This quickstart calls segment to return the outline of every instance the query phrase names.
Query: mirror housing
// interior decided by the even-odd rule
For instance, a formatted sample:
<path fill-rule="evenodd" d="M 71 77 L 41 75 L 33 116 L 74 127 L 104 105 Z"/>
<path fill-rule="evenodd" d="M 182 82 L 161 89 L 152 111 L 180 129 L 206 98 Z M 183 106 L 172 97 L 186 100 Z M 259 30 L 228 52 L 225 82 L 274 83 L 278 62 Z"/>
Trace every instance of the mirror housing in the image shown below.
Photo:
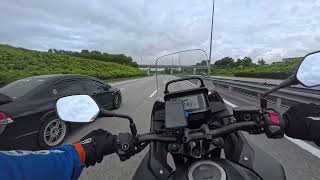
<path fill-rule="evenodd" d="M 73 96 L 69 96 L 63 97 L 57 100 L 56 105 L 56 112 L 60 119 L 64 121 L 86 123 L 94 121 L 99 114 L 100 113 L 100 109 L 95 101 L 90 96 L 86 95 L 71 95 Z"/>
<path fill-rule="evenodd" d="M 295 76 L 299 83 L 306 87 L 315 87 L 320 85 L 320 51 L 318 51 L 306 55 L 303 60 L 300 64 L 296 72 Z"/>

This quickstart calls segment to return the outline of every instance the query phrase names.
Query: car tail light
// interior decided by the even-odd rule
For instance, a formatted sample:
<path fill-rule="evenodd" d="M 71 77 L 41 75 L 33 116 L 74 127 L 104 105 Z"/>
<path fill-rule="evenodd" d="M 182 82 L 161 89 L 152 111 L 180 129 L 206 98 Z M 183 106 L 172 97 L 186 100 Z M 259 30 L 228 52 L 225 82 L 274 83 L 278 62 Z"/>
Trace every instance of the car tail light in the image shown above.
<path fill-rule="evenodd" d="M 12 119 L 9 117 L 4 113 L 0 112 L 0 125 L 6 125 L 14 122 L 13 119 Z"/>

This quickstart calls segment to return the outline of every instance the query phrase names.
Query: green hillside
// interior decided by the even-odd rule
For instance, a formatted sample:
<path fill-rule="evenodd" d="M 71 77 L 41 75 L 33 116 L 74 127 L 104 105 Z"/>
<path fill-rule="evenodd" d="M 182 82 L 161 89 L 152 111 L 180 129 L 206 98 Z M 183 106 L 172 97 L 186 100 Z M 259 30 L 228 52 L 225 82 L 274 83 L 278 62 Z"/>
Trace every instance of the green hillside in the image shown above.
<path fill-rule="evenodd" d="M 232 65 L 232 60 L 226 58 L 220 61 L 214 65 L 212 69 L 212 73 L 215 75 L 229 76 L 244 77 L 265 78 L 276 79 L 285 79 L 287 78 L 294 73 L 296 69 L 300 63 L 302 59 L 303 58 L 297 57 L 295 58 L 290 58 L 284 59 L 280 62 L 278 62 L 270 64 L 255 64 L 250 61 L 247 65 L 243 64 L 237 65 L 236 62 Z M 224 64 L 222 65 L 219 64 Z"/>
<path fill-rule="evenodd" d="M 101 79 L 106 79 L 126 77 L 139 76 L 144 75 L 144 72 L 135 67 L 131 67 L 110 62 L 104 62 L 96 60 L 89 60 L 72 56 L 54 53 L 46 52 L 42 52 L 13 47 L 6 45 L 0 45 L 0 82 L 1 84 L 10 82 L 19 79 L 23 78 L 37 75 L 52 74 L 82 74 L 87 75 L 94 76 Z"/>

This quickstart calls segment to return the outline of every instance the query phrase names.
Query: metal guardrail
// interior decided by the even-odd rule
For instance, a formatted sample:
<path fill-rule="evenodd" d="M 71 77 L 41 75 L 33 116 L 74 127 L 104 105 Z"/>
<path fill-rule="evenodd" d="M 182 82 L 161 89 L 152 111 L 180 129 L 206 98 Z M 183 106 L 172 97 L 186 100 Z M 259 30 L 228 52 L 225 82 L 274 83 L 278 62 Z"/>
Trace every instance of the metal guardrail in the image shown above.
<path fill-rule="evenodd" d="M 275 92 L 268 96 L 268 100 L 276 103 L 276 107 L 285 106 L 291 106 L 296 103 L 311 103 L 320 104 L 320 91 L 315 89 L 310 89 L 304 88 L 300 86 L 296 86 L 294 87 L 290 87 L 278 90 L 279 91 Z M 277 86 L 274 84 L 270 84 L 254 82 L 242 80 L 235 80 L 223 78 L 212 78 L 207 77 L 203 78 L 212 80 L 214 85 L 218 87 L 223 88 L 229 91 L 233 91 L 252 96 L 259 98 L 261 94 L 271 88 Z"/>

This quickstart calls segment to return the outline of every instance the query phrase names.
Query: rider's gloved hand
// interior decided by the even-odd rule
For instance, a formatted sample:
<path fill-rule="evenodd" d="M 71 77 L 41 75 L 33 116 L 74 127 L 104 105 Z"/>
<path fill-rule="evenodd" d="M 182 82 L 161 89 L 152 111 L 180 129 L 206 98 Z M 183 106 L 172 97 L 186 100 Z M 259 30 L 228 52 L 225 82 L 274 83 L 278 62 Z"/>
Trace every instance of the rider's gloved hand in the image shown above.
<path fill-rule="evenodd" d="M 309 141 L 314 141 L 319 147 L 320 143 L 320 121 L 318 120 L 313 120 L 320 116 L 320 106 L 315 104 L 304 104 L 302 103 L 295 106 L 293 106 L 286 111 L 283 116 L 284 118 L 287 122 L 287 126 L 285 130 L 285 134 L 290 137 Z"/>
<path fill-rule="evenodd" d="M 268 110 L 262 115 L 264 122 L 264 131 L 268 138 L 278 139 L 279 138 L 283 138 L 286 125 L 286 123 L 278 112 L 274 110 Z"/>
<path fill-rule="evenodd" d="M 128 159 L 132 156 L 139 152 L 140 151 L 136 144 L 138 144 L 136 139 L 132 134 L 128 133 L 121 133 L 117 136 L 116 143 L 116 153 L 118 154 L 121 161 L 124 161 Z"/>
<path fill-rule="evenodd" d="M 116 138 L 117 136 L 110 133 L 104 130 L 100 129 L 91 132 L 82 138 L 79 143 L 74 144 L 74 146 L 78 152 L 80 156 L 80 161 L 86 165 L 86 167 L 90 166 L 94 166 L 98 161 L 99 164 L 102 160 L 104 156 L 114 153 L 116 148 L 115 143 Z"/>

